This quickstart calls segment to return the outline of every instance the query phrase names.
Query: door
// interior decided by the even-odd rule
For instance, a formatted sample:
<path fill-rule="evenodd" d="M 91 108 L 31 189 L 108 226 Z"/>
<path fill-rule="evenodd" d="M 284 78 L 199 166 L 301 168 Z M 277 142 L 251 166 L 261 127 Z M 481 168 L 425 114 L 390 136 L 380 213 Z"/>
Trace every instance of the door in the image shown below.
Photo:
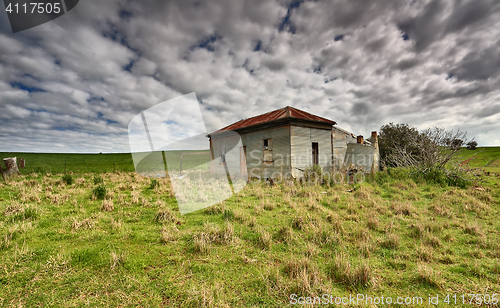
<path fill-rule="evenodd" d="M 242 146 L 241 148 L 240 146 L 240 175 L 245 176 L 247 176 L 247 172 L 246 157 L 246 146 Z"/>
<path fill-rule="evenodd" d="M 318 165 L 319 163 L 319 149 L 318 144 L 317 142 L 313 142 L 312 145 L 312 157 L 313 165 Z"/>

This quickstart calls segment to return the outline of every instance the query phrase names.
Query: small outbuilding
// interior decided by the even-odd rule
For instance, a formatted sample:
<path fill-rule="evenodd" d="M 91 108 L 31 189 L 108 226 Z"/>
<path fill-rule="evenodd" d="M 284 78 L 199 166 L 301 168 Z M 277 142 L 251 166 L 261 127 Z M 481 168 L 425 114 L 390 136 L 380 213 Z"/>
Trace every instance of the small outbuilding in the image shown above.
<path fill-rule="evenodd" d="M 304 170 L 314 165 L 322 166 L 323 172 L 334 172 L 340 170 L 361 170 L 365 172 L 374 172 L 378 170 L 379 162 L 379 152 L 376 132 L 372 132 L 371 137 L 367 140 L 338 127 L 335 121 L 300 110 L 293 107 L 287 107 L 236 122 L 207 135 L 210 141 L 210 146 L 212 162 L 210 168 L 212 172 L 223 172 L 225 168 L 220 168 L 221 165 L 230 164 L 239 168 L 232 168 L 242 176 L 265 179 L 274 178 L 300 178 L 303 174 Z M 225 155 L 230 151 L 238 151 L 240 155 Z M 234 135 L 239 137 L 240 142 L 234 143 Z"/>

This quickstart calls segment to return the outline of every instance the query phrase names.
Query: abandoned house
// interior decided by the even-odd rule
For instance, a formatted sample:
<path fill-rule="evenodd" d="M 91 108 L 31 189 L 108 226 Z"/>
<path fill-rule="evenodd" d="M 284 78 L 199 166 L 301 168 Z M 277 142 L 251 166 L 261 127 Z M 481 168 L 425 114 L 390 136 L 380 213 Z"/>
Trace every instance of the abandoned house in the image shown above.
<path fill-rule="evenodd" d="M 305 169 L 313 165 L 320 165 L 324 172 L 332 173 L 339 170 L 347 170 L 356 169 L 365 172 L 373 172 L 378 170 L 379 162 L 379 152 L 376 132 L 372 132 L 371 137 L 366 140 L 361 136 L 356 136 L 351 133 L 336 126 L 337 122 L 288 106 L 261 115 L 241 120 L 207 135 L 210 141 L 211 161 L 210 168 L 212 172 L 223 172 L 219 165 L 233 164 L 236 173 L 251 178 L 301 178 Z M 234 135 L 238 136 L 238 144 L 234 142 Z M 230 150 L 234 155 L 227 155 Z"/>

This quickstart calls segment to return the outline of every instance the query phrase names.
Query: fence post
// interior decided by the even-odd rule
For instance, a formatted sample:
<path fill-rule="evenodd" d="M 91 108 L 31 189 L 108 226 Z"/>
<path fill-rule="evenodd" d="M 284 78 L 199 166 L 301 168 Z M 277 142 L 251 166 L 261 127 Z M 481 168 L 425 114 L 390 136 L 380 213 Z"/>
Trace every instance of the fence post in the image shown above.
<path fill-rule="evenodd" d="M 116 167 L 115 169 L 116 162 L 114 160 L 114 163 L 113 172 L 117 172 L 115 171 Z"/>
<path fill-rule="evenodd" d="M 67 173 L 66 162 L 65 160 L 65 175 Z"/>

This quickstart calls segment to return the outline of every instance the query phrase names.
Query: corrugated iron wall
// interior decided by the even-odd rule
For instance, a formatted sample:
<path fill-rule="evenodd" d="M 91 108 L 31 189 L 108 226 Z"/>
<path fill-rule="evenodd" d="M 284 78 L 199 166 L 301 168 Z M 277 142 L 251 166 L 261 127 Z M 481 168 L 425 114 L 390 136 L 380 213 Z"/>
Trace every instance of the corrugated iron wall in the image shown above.
<path fill-rule="evenodd" d="M 332 144 L 333 158 L 334 170 L 338 170 L 342 168 L 344 165 L 345 156 L 347 149 L 347 134 L 343 132 L 338 130 L 332 129 Z"/>
<path fill-rule="evenodd" d="M 290 148 L 289 127 L 284 127 L 274 128 L 256 132 L 249 133 L 244 135 L 243 145 L 245 145 L 247 149 L 247 161 L 248 177 L 267 178 L 271 177 L 276 178 L 284 175 L 286 176 L 290 171 Z M 264 139 L 271 139 L 273 162 L 263 162 L 263 143 Z"/>
<path fill-rule="evenodd" d="M 364 172 L 371 172 L 374 161 L 378 164 L 378 148 L 367 145 L 356 143 L 351 143 L 347 145 L 347 149 L 345 162 L 345 166 L 350 166 L 348 165 L 354 164 L 357 168 L 362 167 Z"/>
<path fill-rule="evenodd" d="M 317 141 L 319 150 L 319 165 L 326 171 L 330 171 L 331 167 L 332 159 L 331 131 L 329 130 L 311 128 L 295 126 L 291 126 L 291 154 L 292 174 L 294 177 L 298 177 L 302 176 L 302 172 L 299 169 L 303 170 L 308 167 L 312 166 L 313 161 L 312 154 L 312 143 Z"/>

